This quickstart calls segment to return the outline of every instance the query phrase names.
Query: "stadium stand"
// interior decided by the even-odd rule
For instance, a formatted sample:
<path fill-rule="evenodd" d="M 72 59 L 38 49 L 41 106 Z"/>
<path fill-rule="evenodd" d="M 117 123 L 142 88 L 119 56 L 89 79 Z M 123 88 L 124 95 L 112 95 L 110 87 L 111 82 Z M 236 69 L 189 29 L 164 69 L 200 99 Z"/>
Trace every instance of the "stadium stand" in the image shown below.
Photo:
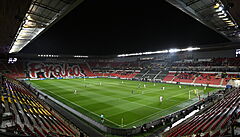
<path fill-rule="evenodd" d="M 135 77 L 138 73 L 139 72 L 135 70 L 138 69 L 138 68 L 136 63 L 126 62 L 88 62 L 90 71 L 94 73 L 90 75 L 87 74 L 89 73 L 84 73 L 88 76 L 92 76 L 107 77 L 115 77 L 127 79 L 131 79 Z M 84 71 L 84 68 L 83 69 Z"/>
<path fill-rule="evenodd" d="M 26 76 L 26 74 L 24 72 L 24 67 L 23 62 L 19 62 L 12 64 L 6 64 L 8 63 L 4 60 L 5 61 L 1 60 L 0 61 L 0 72 L 4 72 L 7 77 L 14 78 L 25 78 Z"/>
<path fill-rule="evenodd" d="M 163 81 L 168 82 L 177 82 L 193 84 L 198 84 L 215 85 L 227 85 L 228 81 L 233 78 L 237 78 L 239 76 L 236 74 L 223 74 L 223 72 L 212 73 L 198 72 L 187 73 L 169 72 L 167 76 L 163 79 Z"/>
<path fill-rule="evenodd" d="M 30 87 L 23 86 L 20 82 L 8 78 L 55 78 L 66 77 L 70 78 L 75 76 L 80 77 L 112 77 L 117 78 L 150 81 L 183 84 L 195 84 L 199 86 L 214 85 L 224 87 L 234 78 L 239 78 L 239 59 L 231 58 L 217 58 L 197 59 L 181 58 L 181 59 L 158 61 L 154 60 L 142 61 L 137 60 L 133 62 L 125 61 L 94 61 L 89 60 L 68 62 L 63 59 L 60 60 L 34 61 L 35 65 L 30 66 L 31 61 L 14 63 L 14 64 L 1 63 L 0 68 L 1 72 L 9 79 L 4 80 L 0 96 L 1 96 L 1 106 L 3 111 L 0 114 L 2 115 L 1 119 L 2 127 L 7 131 L 14 129 L 13 134 L 33 136 L 53 136 L 57 135 L 82 136 L 88 136 L 86 133 L 74 126 L 79 125 L 83 126 L 77 122 L 77 118 L 72 118 L 72 116 L 66 112 L 60 111 L 53 108 L 59 108 L 53 102 L 44 100 L 39 100 L 37 95 L 31 93 Z M 231 125 L 231 119 L 237 117 L 235 113 L 238 108 L 238 102 L 239 90 L 233 89 L 233 91 L 223 95 L 225 99 L 219 100 L 218 96 L 214 102 L 215 104 L 201 114 L 196 114 L 190 121 L 189 119 L 173 128 L 169 131 L 163 134 L 165 136 L 177 136 L 178 134 L 182 136 L 197 135 L 201 132 L 201 136 L 215 136 L 229 134 L 229 128 Z M 211 98 L 205 98 L 205 102 L 199 102 L 181 110 L 157 120 L 156 125 L 161 126 L 164 128 L 169 127 L 178 120 L 186 116 L 207 102 L 207 106 L 211 102 Z M 60 69 L 64 71 L 61 76 L 56 69 Z M 73 128 L 68 128 L 73 122 L 74 124 Z M 147 126 L 146 130 L 152 126 Z M 64 114 L 64 118 L 60 113 Z"/>
<path fill-rule="evenodd" d="M 234 120 L 238 117 L 239 117 L 239 113 L 237 113 L 237 109 L 239 108 L 239 100 L 240 90 L 238 89 L 232 89 L 230 93 L 224 96 L 221 100 L 217 102 L 207 109 L 201 113 L 196 115 L 185 121 L 175 127 L 174 127 L 164 134 L 164 136 L 170 137 L 183 136 L 189 136 L 193 135 L 200 136 L 208 136 L 212 137 L 217 136 L 222 136 L 227 135 L 230 129 L 229 126 L 232 125 Z"/>
<path fill-rule="evenodd" d="M 1 105 L 3 108 L 2 116 L 1 129 L 5 129 L 6 132 L 11 132 L 17 135 L 38 136 L 42 137 L 47 136 L 78 136 L 87 137 L 87 135 L 81 131 L 80 131 L 68 122 L 64 120 L 61 116 L 54 111 L 39 99 L 20 83 L 14 80 L 10 79 L 4 79 L 3 86 L 1 92 Z"/>
<path fill-rule="evenodd" d="M 168 73 L 168 75 L 162 80 L 165 81 L 172 81 L 174 79 L 175 75 L 175 73 Z"/>
<path fill-rule="evenodd" d="M 82 69 L 83 70 L 85 75 L 88 76 L 95 76 L 97 75 L 93 73 L 89 67 L 90 66 L 86 63 L 87 64 L 82 64 L 80 65 Z"/>

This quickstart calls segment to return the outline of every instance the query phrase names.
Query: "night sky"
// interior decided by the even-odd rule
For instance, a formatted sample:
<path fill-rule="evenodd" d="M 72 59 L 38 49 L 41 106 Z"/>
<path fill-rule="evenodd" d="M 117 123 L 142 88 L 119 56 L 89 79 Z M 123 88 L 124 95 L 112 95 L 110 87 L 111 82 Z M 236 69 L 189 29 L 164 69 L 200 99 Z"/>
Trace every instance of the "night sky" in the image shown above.
<path fill-rule="evenodd" d="M 133 53 L 138 52 L 153 51 L 172 48 L 183 48 L 196 45 L 201 45 L 215 43 L 227 42 L 229 41 L 219 34 L 211 30 L 173 6 L 162 0 L 149 1 L 129 0 L 86 0 L 39 37 L 24 48 L 20 53 L 52 54 L 63 54 L 86 55 L 109 55 L 125 53 Z"/>

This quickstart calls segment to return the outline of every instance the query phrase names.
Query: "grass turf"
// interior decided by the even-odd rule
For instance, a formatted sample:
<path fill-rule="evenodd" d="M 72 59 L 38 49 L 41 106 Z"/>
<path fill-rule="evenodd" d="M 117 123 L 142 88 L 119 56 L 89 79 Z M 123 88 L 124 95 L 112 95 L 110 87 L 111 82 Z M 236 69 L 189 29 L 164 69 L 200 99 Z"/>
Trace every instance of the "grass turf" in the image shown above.
<path fill-rule="evenodd" d="M 52 80 L 38 80 L 30 81 L 31 84 L 37 88 L 53 97 L 78 111 L 90 117 L 95 120 L 100 122 L 100 115 L 103 114 L 105 119 L 104 124 L 113 127 L 117 127 L 128 128 L 133 126 L 137 126 L 153 120 L 158 119 L 162 116 L 169 114 L 188 106 L 197 101 L 196 95 L 192 91 L 191 94 L 192 99 L 189 99 L 189 91 L 195 89 L 203 90 L 205 93 L 214 91 L 217 88 L 208 88 L 204 90 L 204 87 L 184 86 L 180 89 L 178 85 L 172 84 L 155 83 L 124 80 L 117 79 L 97 78 L 92 79 L 74 79 Z M 163 101 L 161 104 L 158 97 L 163 96 Z M 165 90 L 160 89 L 165 86 Z M 77 93 L 73 94 L 76 89 Z"/>

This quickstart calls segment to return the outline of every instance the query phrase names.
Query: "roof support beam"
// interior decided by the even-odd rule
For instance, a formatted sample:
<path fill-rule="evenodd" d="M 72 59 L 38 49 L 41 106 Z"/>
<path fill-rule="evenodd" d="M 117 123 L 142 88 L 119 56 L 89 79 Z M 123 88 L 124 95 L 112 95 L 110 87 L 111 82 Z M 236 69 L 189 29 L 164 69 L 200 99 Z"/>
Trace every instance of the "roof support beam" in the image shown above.
<path fill-rule="evenodd" d="M 28 12 L 26 13 L 31 14 L 45 19 L 51 20 L 53 18 L 46 17 L 39 14 L 37 14 L 32 12 Z"/>
<path fill-rule="evenodd" d="M 50 7 L 47 5 L 40 3 L 36 1 L 34 1 L 33 4 L 34 5 L 38 6 L 45 9 L 49 10 L 53 12 L 58 13 L 61 11 L 52 7 Z"/>
<path fill-rule="evenodd" d="M 189 6 L 195 3 L 201 1 L 199 0 L 193 0 L 191 1 L 186 3 L 186 6 Z"/>

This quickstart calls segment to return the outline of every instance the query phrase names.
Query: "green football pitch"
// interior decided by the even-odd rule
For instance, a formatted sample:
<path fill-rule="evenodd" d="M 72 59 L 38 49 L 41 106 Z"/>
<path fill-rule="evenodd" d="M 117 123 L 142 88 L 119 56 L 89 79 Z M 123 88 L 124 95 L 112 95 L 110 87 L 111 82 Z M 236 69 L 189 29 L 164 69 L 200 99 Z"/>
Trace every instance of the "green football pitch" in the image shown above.
<path fill-rule="evenodd" d="M 158 119 L 166 115 L 182 109 L 192 104 L 198 100 L 198 99 L 194 92 L 188 92 L 197 88 L 200 91 L 204 91 L 205 94 L 216 90 L 216 88 L 209 88 L 189 86 L 181 86 L 173 84 L 155 83 L 115 79 L 101 78 L 93 78 L 91 79 L 68 79 L 56 80 L 58 79 L 50 80 L 37 80 L 29 81 L 32 85 L 51 96 L 72 108 L 88 116 L 96 121 L 101 122 L 100 115 L 103 114 L 105 119 L 104 123 L 110 127 L 127 128 L 140 125 L 150 121 Z M 162 96 L 163 100 L 161 103 L 159 97 Z M 165 90 L 161 89 L 165 86 Z M 189 97 L 189 93 L 190 93 L 190 100 Z"/>

